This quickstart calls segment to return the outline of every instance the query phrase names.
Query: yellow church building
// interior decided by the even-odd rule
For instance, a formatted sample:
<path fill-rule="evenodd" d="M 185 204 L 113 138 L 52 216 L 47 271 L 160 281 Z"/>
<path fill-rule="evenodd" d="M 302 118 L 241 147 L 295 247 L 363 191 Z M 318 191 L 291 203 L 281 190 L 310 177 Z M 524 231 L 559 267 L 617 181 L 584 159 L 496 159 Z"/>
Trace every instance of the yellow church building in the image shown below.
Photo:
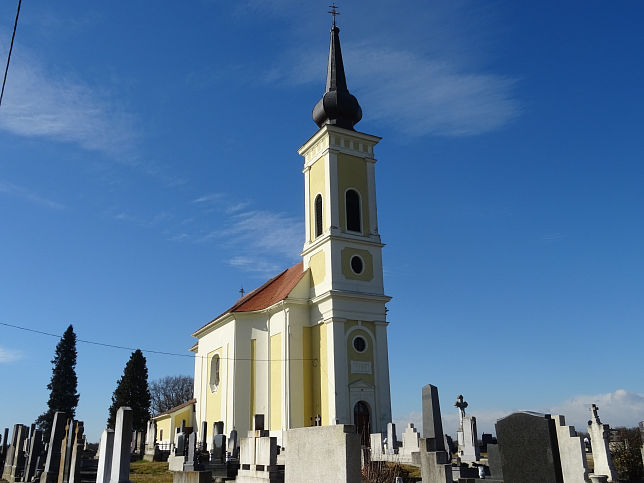
<path fill-rule="evenodd" d="M 266 428 L 281 441 L 281 432 L 291 428 L 316 425 L 352 424 L 368 439 L 369 433 L 386 431 L 391 412 L 387 335 L 386 304 L 390 299 L 384 292 L 381 250 L 383 245 L 378 231 L 374 148 L 381 138 L 356 131 L 353 126 L 363 117 L 360 105 L 347 88 L 339 38 L 339 29 L 334 23 L 331 33 L 326 91 L 313 110 L 313 118 L 320 129 L 298 150 L 304 161 L 305 219 L 305 240 L 300 261 L 241 298 L 233 306 L 194 332 L 197 342 L 191 349 L 195 354 L 194 396 L 196 401 L 195 419 L 198 427 L 206 420 L 210 429 L 215 421 L 224 421 L 226 434 L 234 428 L 244 435 L 252 426 L 253 414 L 264 414 Z"/>

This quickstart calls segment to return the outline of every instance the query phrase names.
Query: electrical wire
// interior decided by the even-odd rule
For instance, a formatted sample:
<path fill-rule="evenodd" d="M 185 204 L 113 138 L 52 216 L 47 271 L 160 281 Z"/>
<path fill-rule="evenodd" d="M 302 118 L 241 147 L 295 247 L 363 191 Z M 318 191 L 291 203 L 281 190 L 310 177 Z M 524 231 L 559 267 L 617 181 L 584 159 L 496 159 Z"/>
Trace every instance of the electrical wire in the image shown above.
<path fill-rule="evenodd" d="M 89 344 L 111 348 L 127 350 L 131 351 L 140 350 L 141 352 L 153 354 L 180 357 L 199 358 L 208 359 L 208 356 L 200 356 L 196 354 L 185 354 L 149 349 L 143 349 L 124 346 L 89 340 L 77 338 L 77 342 Z M 60 339 L 62 335 L 52 333 L 7 323 L 0 321 L 0 325 L 16 329 L 53 337 Z M 223 360 L 242 361 L 269 362 L 284 362 L 288 359 L 261 359 L 241 358 L 219 357 Z M 317 361 L 317 358 L 290 358 L 289 361 Z"/>
<path fill-rule="evenodd" d="M 21 0 L 18 1 L 18 6 L 12 35 L 8 57 L 5 69 L 3 82 L 2 84 L 2 88 L 0 92 L 0 106 L 1 106 L 4 93 L 11 56 L 16 32 L 21 5 Z"/>

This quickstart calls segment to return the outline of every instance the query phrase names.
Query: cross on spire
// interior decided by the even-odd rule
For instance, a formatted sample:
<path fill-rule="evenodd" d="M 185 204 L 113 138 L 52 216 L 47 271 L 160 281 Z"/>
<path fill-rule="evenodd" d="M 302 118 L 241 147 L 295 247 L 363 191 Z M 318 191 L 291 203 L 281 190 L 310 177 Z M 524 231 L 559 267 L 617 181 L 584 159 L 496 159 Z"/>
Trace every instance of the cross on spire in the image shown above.
<path fill-rule="evenodd" d="M 339 7 L 336 6 L 334 2 L 328 7 L 332 9 L 328 12 L 328 13 L 332 15 L 333 19 L 333 27 L 336 27 L 336 16 L 341 14 L 337 11 L 337 8 Z"/>

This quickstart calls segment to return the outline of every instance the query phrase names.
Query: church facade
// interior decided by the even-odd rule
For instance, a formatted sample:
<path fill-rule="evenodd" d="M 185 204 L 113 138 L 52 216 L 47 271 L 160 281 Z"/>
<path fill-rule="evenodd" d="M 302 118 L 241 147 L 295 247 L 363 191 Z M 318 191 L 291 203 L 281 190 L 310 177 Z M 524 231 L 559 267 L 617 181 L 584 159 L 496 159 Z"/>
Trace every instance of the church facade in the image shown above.
<path fill-rule="evenodd" d="M 356 131 L 353 126 L 362 118 L 361 107 L 347 89 L 338 31 L 334 23 L 331 33 L 326 91 L 313 110 L 313 118 L 320 129 L 298 150 L 304 161 L 305 219 L 305 241 L 300 261 L 241 298 L 230 308 L 194 332 L 197 342 L 191 349 L 195 354 L 196 423 L 224 421 L 226 433 L 235 428 L 243 434 L 251 428 L 254 414 L 265 414 L 265 428 L 277 433 L 291 428 L 316 425 L 353 424 L 363 434 L 386 431 L 391 414 L 387 336 L 386 303 L 391 299 L 384 294 L 381 250 L 383 246 L 378 232 L 374 148 L 381 138 Z"/>

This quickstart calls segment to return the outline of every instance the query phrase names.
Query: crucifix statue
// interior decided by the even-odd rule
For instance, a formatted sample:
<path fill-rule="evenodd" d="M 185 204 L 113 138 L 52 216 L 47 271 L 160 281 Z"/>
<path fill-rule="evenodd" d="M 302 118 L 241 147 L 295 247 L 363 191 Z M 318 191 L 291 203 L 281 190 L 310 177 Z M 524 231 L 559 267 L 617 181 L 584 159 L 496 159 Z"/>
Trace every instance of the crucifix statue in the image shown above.
<path fill-rule="evenodd" d="M 598 411 L 599 407 L 597 405 L 593 404 L 592 404 L 590 409 L 592 416 L 592 420 L 598 423 L 599 424 L 601 424 L 601 422 L 599 418 Z"/>
<path fill-rule="evenodd" d="M 465 416 L 465 408 L 467 408 L 468 404 L 464 399 L 462 395 L 457 396 L 457 400 L 454 404 L 454 406 L 458 408 L 459 412 L 459 418 L 461 425 L 463 421 Z"/>

